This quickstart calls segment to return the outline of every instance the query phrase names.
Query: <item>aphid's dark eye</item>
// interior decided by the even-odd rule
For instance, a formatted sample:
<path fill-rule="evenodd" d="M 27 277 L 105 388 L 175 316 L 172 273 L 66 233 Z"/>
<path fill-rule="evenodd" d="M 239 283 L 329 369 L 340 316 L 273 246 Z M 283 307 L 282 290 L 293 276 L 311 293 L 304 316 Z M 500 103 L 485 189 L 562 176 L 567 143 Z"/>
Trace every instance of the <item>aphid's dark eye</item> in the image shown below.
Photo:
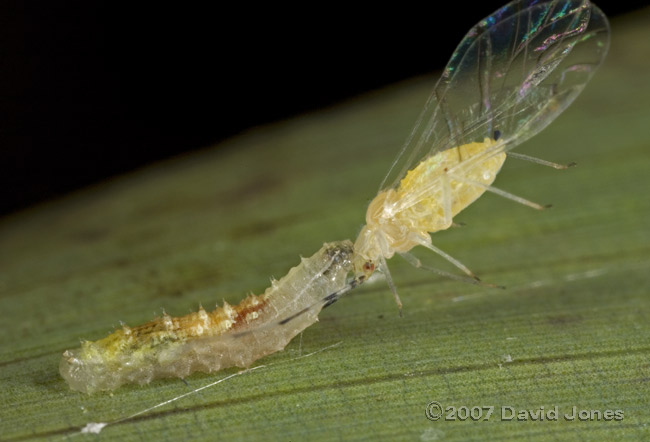
<path fill-rule="evenodd" d="M 494 133 L 494 137 L 493 137 L 496 142 L 501 136 L 501 132 L 499 130 L 495 130 Z"/>
<path fill-rule="evenodd" d="M 374 263 L 368 262 L 366 262 L 365 264 L 364 262 L 363 269 L 366 271 L 374 271 Z"/>

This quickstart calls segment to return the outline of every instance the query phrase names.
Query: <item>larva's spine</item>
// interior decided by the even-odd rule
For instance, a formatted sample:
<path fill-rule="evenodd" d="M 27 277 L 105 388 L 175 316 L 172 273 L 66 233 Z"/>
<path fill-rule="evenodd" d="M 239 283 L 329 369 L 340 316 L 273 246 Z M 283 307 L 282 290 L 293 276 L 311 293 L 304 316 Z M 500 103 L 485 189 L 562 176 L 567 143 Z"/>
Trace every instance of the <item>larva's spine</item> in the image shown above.
<path fill-rule="evenodd" d="M 233 366 L 248 367 L 257 359 L 284 348 L 293 337 L 318 320 L 317 316 L 321 308 L 319 301 L 346 286 L 348 275 L 352 271 L 353 245 L 349 240 L 325 244 L 313 257 L 305 258 L 284 277 L 275 282 L 260 296 L 251 295 L 235 306 L 225 304 L 208 313 L 203 309 L 182 317 L 174 318 L 166 314 L 144 325 L 132 328 L 125 326 L 103 339 L 94 342 L 84 341 L 79 349 L 65 351 L 60 363 L 60 373 L 72 389 L 87 393 L 106 390 L 113 390 L 126 383 L 145 384 L 156 378 L 171 377 L 183 378 L 196 371 L 209 373 Z M 314 305 L 317 306 L 283 324 L 278 322 Z"/>

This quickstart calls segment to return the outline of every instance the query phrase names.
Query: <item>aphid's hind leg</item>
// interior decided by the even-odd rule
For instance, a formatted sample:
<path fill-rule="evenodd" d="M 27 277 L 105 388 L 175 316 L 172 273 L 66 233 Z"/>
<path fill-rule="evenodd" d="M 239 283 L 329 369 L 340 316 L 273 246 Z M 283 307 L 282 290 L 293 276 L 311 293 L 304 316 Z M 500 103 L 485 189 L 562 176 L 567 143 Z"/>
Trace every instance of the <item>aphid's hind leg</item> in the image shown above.
<path fill-rule="evenodd" d="M 515 195 L 493 186 L 487 185 L 480 182 L 463 177 L 458 176 L 449 174 L 452 179 L 461 182 L 474 186 L 482 188 L 487 191 L 494 193 L 505 198 L 527 206 L 537 210 L 543 210 L 552 206 L 550 205 L 541 205 L 521 197 Z"/>
<path fill-rule="evenodd" d="M 467 275 L 477 281 L 481 280 L 466 266 L 461 262 L 445 252 L 438 248 L 432 245 L 429 238 L 429 241 L 423 238 L 417 237 L 415 239 L 419 245 L 421 245 L 427 248 L 440 256 L 451 263 L 462 271 Z"/>
<path fill-rule="evenodd" d="M 561 164 L 545 160 L 531 156 L 519 153 L 513 152 L 507 152 L 506 156 L 513 158 L 521 160 L 530 162 L 541 165 L 554 168 L 560 170 L 564 170 L 577 165 L 577 163 L 573 162 L 566 164 Z"/>
<path fill-rule="evenodd" d="M 457 223 L 453 221 L 451 208 L 452 204 L 451 191 L 451 186 L 449 178 L 445 173 L 442 177 L 442 200 L 443 216 L 446 224 L 450 227 L 461 227 L 465 225 L 464 223 Z"/>
<path fill-rule="evenodd" d="M 451 189 L 451 185 L 450 180 L 447 174 L 443 174 L 442 177 L 442 204 L 444 220 L 446 226 L 451 226 L 453 223 L 453 217 L 451 208 L 452 204 Z"/>
<path fill-rule="evenodd" d="M 452 198 L 451 185 L 449 176 L 446 173 L 442 175 L 442 207 L 445 226 L 453 226 L 452 203 Z M 474 281 L 478 282 L 480 280 L 472 271 L 459 261 L 449 255 L 431 244 L 430 236 L 425 238 L 423 237 L 418 237 L 417 240 L 421 245 L 428 248 L 444 258 L 453 264 L 469 276 Z M 413 265 L 417 268 L 427 269 L 420 261 L 420 260 L 409 254 L 402 255 Z M 437 269 L 430 268 L 429 270 L 439 274 L 448 272 L 437 271 Z"/>
<path fill-rule="evenodd" d="M 425 270 L 443 277 L 470 284 L 494 288 L 505 288 L 505 287 L 484 282 L 477 278 L 458 275 L 441 270 L 437 268 L 422 264 L 421 260 L 410 253 L 405 252 L 400 254 L 406 261 L 418 269 Z"/>

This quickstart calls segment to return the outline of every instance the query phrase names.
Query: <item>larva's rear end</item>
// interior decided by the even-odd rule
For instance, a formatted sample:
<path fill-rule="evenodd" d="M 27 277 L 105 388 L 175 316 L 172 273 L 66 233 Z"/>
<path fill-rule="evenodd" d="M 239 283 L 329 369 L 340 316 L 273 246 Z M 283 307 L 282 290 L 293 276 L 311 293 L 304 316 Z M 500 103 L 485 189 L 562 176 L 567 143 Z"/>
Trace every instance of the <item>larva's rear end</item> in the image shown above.
<path fill-rule="evenodd" d="M 147 356 L 141 349 L 135 353 L 121 351 L 116 353 L 106 348 L 102 340 L 95 342 L 83 341 L 81 348 L 64 352 L 59 367 L 60 373 L 72 389 L 86 393 L 91 393 L 98 391 L 113 390 L 126 383 L 132 383 L 136 382 L 142 384 L 149 382 L 155 376 L 156 370 L 152 355 Z M 108 337 L 117 339 L 116 335 L 122 332 L 118 331 Z"/>

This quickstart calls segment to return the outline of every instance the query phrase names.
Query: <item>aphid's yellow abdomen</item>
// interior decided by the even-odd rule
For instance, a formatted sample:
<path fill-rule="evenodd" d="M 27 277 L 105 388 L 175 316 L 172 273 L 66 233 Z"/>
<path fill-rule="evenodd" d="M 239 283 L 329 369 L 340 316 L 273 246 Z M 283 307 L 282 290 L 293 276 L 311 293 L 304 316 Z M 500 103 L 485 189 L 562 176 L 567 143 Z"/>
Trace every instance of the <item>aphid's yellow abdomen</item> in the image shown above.
<path fill-rule="evenodd" d="M 418 244 L 430 241 L 429 233 L 450 228 L 453 217 L 483 194 L 488 186 L 493 182 L 505 159 L 506 155 L 495 140 L 485 138 L 482 143 L 475 142 L 442 151 L 420 162 L 415 168 L 411 169 L 401 181 L 397 189 L 390 189 L 380 192 L 369 205 L 366 215 L 366 223 L 355 243 L 355 251 L 358 255 L 360 262 L 377 260 L 380 256 L 388 259 L 395 253 L 407 252 Z"/>
<path fill-rule="evenodd" d="M 472 203 L 485 192 L 485 188 L 470 184 L 473 181 L 488 186 L 494 181 L 507 156 L 502 150 L 496 153 L 489 149 L 497 142 L 486 137 L 483 143 L 474 142 L 440 152 L 423 161 L 407 173 L 397 189 L 397 201 L 404 200 L 427 189 L 418 202 L 396 214 L 402 223 L 422 232 L 435 232 L 449 227 L 449 220 L 444 213 L 445 198 L 449 198 L 452 218 Z M 448 186 L 446 191 L 444 179 L 448 179 Z"/>

